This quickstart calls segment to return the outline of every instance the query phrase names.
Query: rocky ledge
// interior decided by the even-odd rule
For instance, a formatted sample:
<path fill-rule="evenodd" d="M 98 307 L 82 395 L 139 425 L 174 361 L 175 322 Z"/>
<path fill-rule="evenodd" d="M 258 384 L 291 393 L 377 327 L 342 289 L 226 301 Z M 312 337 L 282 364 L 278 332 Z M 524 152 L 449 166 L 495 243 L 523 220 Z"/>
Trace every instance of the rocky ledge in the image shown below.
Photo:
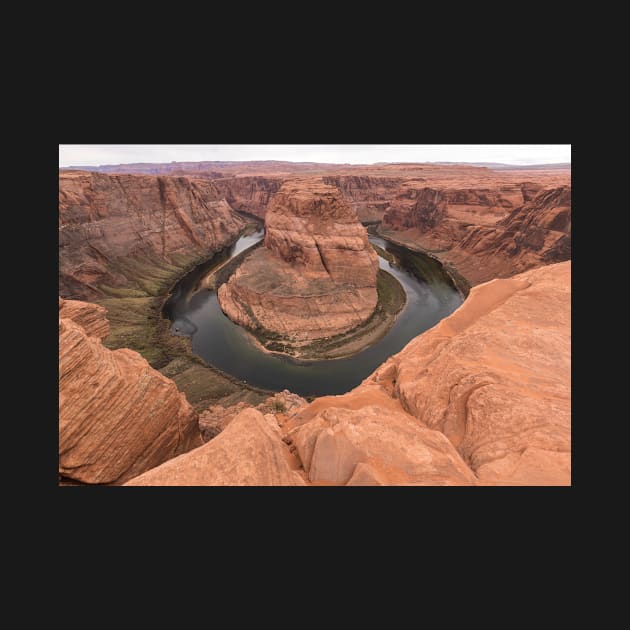
<path fill-rule="evenodd" d="M 346 332 L 358 326 L 370 318 L 377 305 L 377 283 L 378 257 L 369 243 L 366 230 L 359 222 L 355 212 L 336 187 L 326 185 L 318 178 L 286 181 L 273 198 L 265 217 L 266 234 L 264 246 L 251 253 L 218 292 L 219 301 L 223 310 L 233 321 L 250 329 L 279 338 L 290 347 L 296 347 Z"/>
<path fill-rule="evenodd" d="M 227 428 L 208 443 L 136 477 L 126 485 L 569 485 L 571 481 L 571 337 L 570 313 L 571 263 L 567 261 L 522 273 L 510 279 L 497 279 L 473 288 L 464 305 L 433 328 L 410 342 L 402 351 L 388 360 L 359 386 L 345 395 L 321 397 L 310 403 L 282 407 L 286 410 L 266 413 L 250 408 L 226 412 Z"/>
<path fill-rule="evenodd" d="M 89 303 L 59 299 L 59 475 L 75 481 L 93 484 L 121 483 L 175 456 L 202 444 L 197 414 L 173 382 L 155 370 L 137 353 L 128 349 L 112 351 L 104 347 L 101 340 L 109 330 L 104 308 Z"/>

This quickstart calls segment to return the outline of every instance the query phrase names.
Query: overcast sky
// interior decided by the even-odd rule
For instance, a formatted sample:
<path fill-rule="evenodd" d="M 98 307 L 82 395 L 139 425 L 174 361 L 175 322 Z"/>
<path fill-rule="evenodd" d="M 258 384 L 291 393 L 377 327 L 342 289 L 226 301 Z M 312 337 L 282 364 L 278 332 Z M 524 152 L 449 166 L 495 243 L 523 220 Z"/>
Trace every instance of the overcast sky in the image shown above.
<path fill-rule="evenodd" d="M 490 144 L 470 145 L 445 144 L 441 145 L 342 145 L 283 145 L 279 144 L 237 145 L 167 145 L 83 145 L 59 145 L 59 166 L 92 166 L 140 162 L 207 161 L 277 160 L 299 162 L 318 162 L 364 164 L 372 164 L 376 162 L 495 162 L 511 164 L 529 164 L 571 162 L 571 145 L 551 144 L 547 145 L 523 144 L 494 145 Z"/>

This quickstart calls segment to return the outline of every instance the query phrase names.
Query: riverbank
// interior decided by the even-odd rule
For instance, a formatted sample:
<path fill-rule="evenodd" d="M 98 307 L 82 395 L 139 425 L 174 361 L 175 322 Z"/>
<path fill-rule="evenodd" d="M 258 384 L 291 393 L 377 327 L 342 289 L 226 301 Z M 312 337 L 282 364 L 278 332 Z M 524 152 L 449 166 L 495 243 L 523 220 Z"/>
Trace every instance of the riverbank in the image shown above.
<path fill-rule="evenodd" d="M 388 230 L 383 230 L 382 225 L 376 225 L 372 233 L 394 244 L 424 255 L 437 261 L 445 270 L 463 299 L 467 298 L 472 286 L 471 282 L 458 272 L 458 270 L 439 256 L 437 252 L 430 251 L 423 248 L 413 241 L 403 238 L 394 231 Z"/>
<path fill-rule="evenodd" d="M 290 357 L 294 361 L 307 363 L 317 361 L 350 357 L 369 347 L 384 337 L 394 324 L 397 316 L 407 302 L 404 288 L 392 275 L 379 268 L 377 279 L 378 303 L 369 319 L 359 326 L 342 334 L 320 340 L 301 346 L 292 346 L 286 340 L 265 331 L 247 331 L 251 340 L 261 351 L 271 354 Z"/>
<path fill-rule="evenodd" d="M 201 258 L 180 258 L 172 264 L 147 260 L 131 259 L 122 263 L 134 269 L 141 282 L 142 289 L 120 289 L 108 290 L 108 296 L 96 302 L 107 309 L 107 316 L 110 323 L 110 333 L 103 344 L 110 349 L 130 348 L 138 352 L 156 369 L 175 382 L 193 407 L 198 411 L 204 410 L 210 405 L 219 404 L 227 406 L 243 401 L 256 406 L 274 392 L 245 385 L 239 380 L 218 370 L 193 353 L 190 338 L 172 335 L 169 320 L 162 317 L 162 310 L 174 287 L 183 277 L 199 266 L 208 262 L 208 255 Z M 252 221 L 226 249 L 243 235 L 259 229 L 259 224 Z"/>

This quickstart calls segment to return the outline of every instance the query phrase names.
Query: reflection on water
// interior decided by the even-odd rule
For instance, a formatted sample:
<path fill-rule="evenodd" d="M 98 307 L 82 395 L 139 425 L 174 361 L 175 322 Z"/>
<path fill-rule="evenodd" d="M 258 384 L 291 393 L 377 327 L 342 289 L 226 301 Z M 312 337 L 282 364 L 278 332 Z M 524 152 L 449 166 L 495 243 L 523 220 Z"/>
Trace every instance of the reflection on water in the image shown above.
<path fill-rule="evenodd" d="M 191 337 L 193 351 L 210 364 L 252 385 L 272 390 L 288 389 L 303 396 L 338 394 L 346 392 L 356 386 L 388 358 L 399 351 L 414 337 L 433 326 L 456 309 L 463 301 L 448 275 L 438 262 L 426 256 L 389 243 L 377 236 L 370 236 L 370 241 L 392 254 L 395 260 L 393 264 L 379 256 L 380 267 L 395 276 L 403 286 L 407 295 L 407 302 L 390 331 L 377 343 L 349 358 L 300 363 L 286 357 L 264 353 L 252 344 L 246 332 L 227 318 L 221 311 L 215 291 L 198 287 L 200 281 L 210 270 L 248 248 L 263 238 L 263 230 L 247 236 L 243 236 L 233 245 L 191 272 L 178 283 L 163 310 L 163 314 L 172 321 L 172 333 Z"/>

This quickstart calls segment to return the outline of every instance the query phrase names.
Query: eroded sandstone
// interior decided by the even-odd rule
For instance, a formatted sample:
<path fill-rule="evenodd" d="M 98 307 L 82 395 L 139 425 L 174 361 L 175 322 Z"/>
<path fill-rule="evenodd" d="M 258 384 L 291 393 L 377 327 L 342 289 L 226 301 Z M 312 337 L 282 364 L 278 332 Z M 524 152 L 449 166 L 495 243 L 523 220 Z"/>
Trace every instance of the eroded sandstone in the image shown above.
<path fill-rule="evenodd" d="M 59 474 L 70 479 L 93 484 L 121 483 L 161 463 L 202 443 L 197 423 L 197 415 L 173 382 L 155 370 L 136 352 L 126 349 L 112 351 L 104 347 L 99 338 L 107 332 L 108 326 L 104 316 L 102 307 L 60 300 L 59 333 Z"/>
<path fill-rule="evenodd" d="M 433 328 L 410 342 L 403 350 L 389 359 L 359 386 L 345 395 L 320 397 L 307 405 L 297 404 L 289 415 L 270 408 L 264 415 L 253 409 L 238 412 L 224 431 L 203 447 L 146 473 L 128 485 L 228 485 L 276 483 L 286 485 L 305 482 L 314 485 L 571 485 L 571 265 L 569 261 L 531 270 L 508 279 L 498 279 L 475 287 L 460 308 Z"/>
<path fill-rule="evenodd" d="M 571 258 L 571 186 L 543 189 L 535 183 L 524 183 L 507 190 L 496 191 L 462 190 L 437 190 L 406 183 L 405 189 L 386 211 L 381 229 L 382 235 L 412 247 L 417 246 L 436 255 L 440 260 L 454 268 L 472 285 L 495 278 L 508 277 L 528 269 Z"/>
<path fill-rule="evenodd" d="M 279 428 L 271 414 L 264 415 L 251 407 L 239 413 L 219 435 L 201 447 L 170 461 L 127 482 L 127 486 L 234 486 L 305 485 L 304 481 L 299 472 L 299 464 L 282 440 Z"/>
<path fill-rule="evenodd" d="M 176 268 L 211 255 L 233 240 L 245 224 L 236 214 L 211 182 L 180 177 L 163 177 L 132 175 L 110 175 L 77 171 L 59 171 L 59 291 L 62 297 L 96 300 L 106 295 L 119 295 L 121 289 L 135 288 L 152 295 L 156 294 L 165 267 L 171 264 Z"/>
<path fill-rule="evenodd" d="M 264 246 L 251 253 L 225 284 L 220 287 L 218 295 L 222 309 L 232 320 L 248 328 L 278 335 L 291 344 L 306 343 L 345 332 L 361 324 L 371 316 L 377 304 L 376 277 L 379 259 L 368 242 L 366 229 L 358 222 L 356 214 L 344 200 L 338 190 L 316 179 L 287 181 L 273 198 L 265 217 L 266 232 Z"/>

